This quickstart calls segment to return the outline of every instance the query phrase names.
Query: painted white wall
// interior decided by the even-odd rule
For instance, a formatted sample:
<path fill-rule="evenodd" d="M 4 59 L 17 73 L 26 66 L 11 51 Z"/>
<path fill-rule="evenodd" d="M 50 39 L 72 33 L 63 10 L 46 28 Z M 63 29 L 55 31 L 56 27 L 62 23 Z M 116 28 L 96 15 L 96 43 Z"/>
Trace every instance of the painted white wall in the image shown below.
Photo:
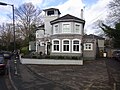
<path fill-rule="evenodd" d="M 45 34 L 47 34 L 51 35 L 52 33 L 52 24 L 51 26 L 50 21 L 54 20 L 58 18 L 58 16 L 46 16 L 44 17 L 45 27 Z"/>
<path fill-rule="evenodd" d="M 83 65 L 83 60 L 60 60 L 48 59 L 50 60 L 46 59 L 29 59 L 21 58 L 21 60 L 20 60 L 22 64 L 36 64 L 49 65 Z"/>
<path fill-rule="evenodd" d="M 44 36 L 44 30 L 37 30 L 36 33 L 36 38 L 43 38 Z"/>

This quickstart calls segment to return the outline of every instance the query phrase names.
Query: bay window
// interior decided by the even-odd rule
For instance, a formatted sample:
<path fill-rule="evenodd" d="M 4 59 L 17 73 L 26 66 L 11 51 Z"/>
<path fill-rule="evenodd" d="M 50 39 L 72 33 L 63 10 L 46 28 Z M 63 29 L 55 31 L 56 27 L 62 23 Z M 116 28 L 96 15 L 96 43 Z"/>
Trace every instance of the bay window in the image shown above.
<path fill-rule="evenodd" d="M 69 52 L 70 50 L 70 40 L 63 40 L 63 52 Z"/>
<path fill-rule="evenodd" d="M 73 46 L 72 47 L 73 52 L 80 52 L 80 40 L 73 40 L 72 43 Z"/>
<path fill-rule="evenodd" d="M 62 33 L 71 33 L 70 23 L 63 23 L 62 26 Z"/>

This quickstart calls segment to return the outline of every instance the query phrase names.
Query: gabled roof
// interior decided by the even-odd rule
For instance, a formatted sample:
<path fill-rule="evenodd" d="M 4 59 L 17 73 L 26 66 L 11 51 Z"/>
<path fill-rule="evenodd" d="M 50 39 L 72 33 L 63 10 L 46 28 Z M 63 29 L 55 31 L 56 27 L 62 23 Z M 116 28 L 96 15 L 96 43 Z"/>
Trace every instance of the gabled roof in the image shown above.
<path fill-rule="evenodd" d="M 87 38 L 90 39 L 97 39 L 104 40 L 105 38 L 98 36 L 91 34 L 89 35 L 84 35 L 84 38 L 87 39 Z"/>
<path fill-rule="evenodd" d="M 84 24 L 85 22 L 85 20 L 79 18 L 71 15 L 69 14 L 66 15 L 61 17 L 54 20 L 49 23 L 53 24 L 59 22 L 68 22 L 72 21 L 82 23 Z"/>
<path fill-rule="evenodd" d="M 50 11 L 57 10 L 59 15 L 60 14 L 61 14 L 59 10 L 60 9 L 54 8 L 49 8 L 47 9 L 42 10 L 45 11 Z"/>
<path fill-rule="evenodd" d="M 45 28 L 44 24 L 42 25 L 37 27 L 36 31 L 39 30 L 44 29 Z"/>

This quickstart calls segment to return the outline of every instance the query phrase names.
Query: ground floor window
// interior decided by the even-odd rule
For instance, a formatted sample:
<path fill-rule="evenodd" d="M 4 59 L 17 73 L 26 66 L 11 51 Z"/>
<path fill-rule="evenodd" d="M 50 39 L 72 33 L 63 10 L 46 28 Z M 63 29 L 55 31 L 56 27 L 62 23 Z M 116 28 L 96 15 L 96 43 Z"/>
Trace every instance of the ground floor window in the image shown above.
<path fill-rule="evenodd" d="M 80 40 L 73 40 L 72 42 L 72 46 L 73 50 L 72 48 L 73 52 L 79 52 L 80 50 Z"/>
<path fill-rule="evenodd" d="M 84 46 L 84 50 L 93 50 L 93 43 L 85 43 Z"/>
<path fill-rule="evenodd" d="M 81 53 L 81 40 L 79 39 L 72 39 L 74 40 L 66 39 L 61 40 L 59 39 L 53 39 L 52 42 L 52 52 L 59 52 L 63 53 L 61 52 L 66 53 Z"/>
<path fill-rule="evenodd" d="M 60 40 L 53 40 L 53 51 L 60 51 Z"/>
<path fill-rule="evenodd" d="M 69 52 L 70 50 L 70 40 L 63 40 L 62 47 L 63 45 L 63 50 L 61 51 L 65 52 Z"/>

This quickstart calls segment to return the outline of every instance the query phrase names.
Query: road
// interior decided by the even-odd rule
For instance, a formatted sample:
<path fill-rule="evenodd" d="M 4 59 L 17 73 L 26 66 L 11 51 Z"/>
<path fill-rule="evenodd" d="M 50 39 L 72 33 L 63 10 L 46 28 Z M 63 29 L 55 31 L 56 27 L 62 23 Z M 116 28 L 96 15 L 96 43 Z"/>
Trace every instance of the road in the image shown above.
<path fill-rule="evenodd" d="M 113 59 L 105 59 L 104 58 L 100 59 L 91 61 L 85 61 L 83 66 L 69 66 L 71 65 L 65 66 L 61 66 L 39 65 L 26 65 L 28 66 L 34 71 L 40 75 L 41 75 L 51 80 L 61 83 L 65 85 L 68 85 L 72 87 L 76 88 L 76 90 L 120 90 L 120 62 L 116 61 Z"/>
<path fill-rule="evenodd" d="M 16 86 L 18 90 L 74 90 L 74 89 L 64 85 L 57 83 L 56 83 L 53 81 L 47 79 L 43 77 L 37 75 L 26 67 L 27 66 L 20 64 L 19 62 L 17 63 L 18 75 L 14 75 L 14 71 L 10 71 L 12 72 L 11 75 L 13 81 L 15 86 Z M 11 64 L 12 69 L 10 70 L 13 70 L 14 66 L 12 61 Z"/>
<path fill-rule="evenodd" d="M 14 75 L 14 71 L 12 71 L 12 79 L 15 85 L 18 89 L 19 90 L 120 90 L 120 62 L 116 61 L 112 59 L 102 59 L 100 60 L 88 61 L 84 63 L 84 66 L 59 66 L 35 65 L 26 65 L 30 68 L 25 67 L 27 66 L 25 65 L 23 65 L 18 62 L 18 66 L 17 67 L 18 71 L 18 75 Z M 11 65 L 13 70 L 14 67 L 13 62 Z M 30 69 L 31 68 L 33 69 Z"/>
<path fill-rule="evenodd" d="M 8 75 L 3 76 L 2 74 L 0 77 L 0 90 L 14 90 L 12 87 L 8 77 Z"/>
<path fill-rule="evenodd" d="M 115 90 L 120 90 L 120 61 L 114 60 L 115 59 L 110 59 L 105 61 L 106 63 L 108 73 L 109 77 L 109 81 L 111 85 L 114 89 Z"/>

